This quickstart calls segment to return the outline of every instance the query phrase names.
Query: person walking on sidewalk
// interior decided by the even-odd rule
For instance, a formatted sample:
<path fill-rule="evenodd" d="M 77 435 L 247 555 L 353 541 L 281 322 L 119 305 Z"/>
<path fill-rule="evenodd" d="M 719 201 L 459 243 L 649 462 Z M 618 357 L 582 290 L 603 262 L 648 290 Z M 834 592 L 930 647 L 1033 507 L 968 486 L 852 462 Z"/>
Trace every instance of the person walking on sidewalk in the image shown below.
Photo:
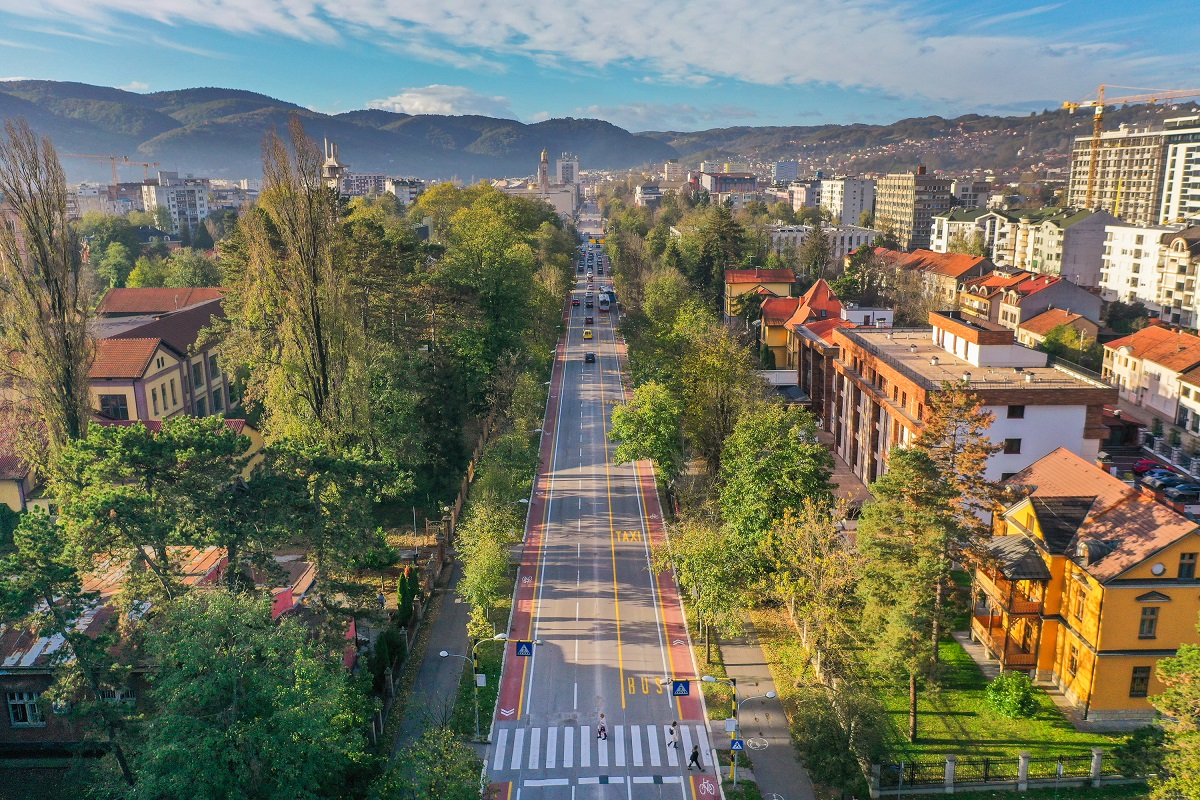
<path fill-rule="evenodd" d="M 700 759 L 700 748 L 698 744 L 694 745 L 689 759 L 688 768 L 689 772 L 694 764 L 697 770 L 703 772 L 703 770 Z"/>
<path fill-rule="evenodd" d="M 678 749 L 680 741 L 680 730 L 678 721 L 673 721 L 669 730 L 669 739 L 668 746 Z"/>
<path fill-rule="evenodd" d="M 608 738 L 605 716 L 602 712 L 599 718 L 599 723 L 597 729 L 597 739 L 607 740 Z"/>

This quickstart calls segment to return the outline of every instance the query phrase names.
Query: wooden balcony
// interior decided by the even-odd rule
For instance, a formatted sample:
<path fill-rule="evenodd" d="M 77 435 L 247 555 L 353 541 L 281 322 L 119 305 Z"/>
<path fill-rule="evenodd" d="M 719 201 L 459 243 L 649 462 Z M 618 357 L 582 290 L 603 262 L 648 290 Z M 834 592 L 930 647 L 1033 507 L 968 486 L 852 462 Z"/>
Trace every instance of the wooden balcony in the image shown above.
<path fill-rule="evenodd" d="M 1002 668 L 1011 668 L 1020 669 L 1037 667 L 1037 652 L 1023 649 L 1018 641 L 1007 636 L 1003 628 L 999 627 L 1004 621 L 1000 616 L 972 616 L 972 629 L 976 639 L 987 647 L 991 655 L 999 661 Z"/>
<path fill-rule="evenodd" d="M 1029 596 L 1017 588 L 1016 584 L 1006 579 L 996 571 L 988 569 L 976 569 L 974 580 L 987 596 L 1011 615 L 1020 616 L 1030 616 L 1041 615 L 1043 611 L 1043 601 Z"/>

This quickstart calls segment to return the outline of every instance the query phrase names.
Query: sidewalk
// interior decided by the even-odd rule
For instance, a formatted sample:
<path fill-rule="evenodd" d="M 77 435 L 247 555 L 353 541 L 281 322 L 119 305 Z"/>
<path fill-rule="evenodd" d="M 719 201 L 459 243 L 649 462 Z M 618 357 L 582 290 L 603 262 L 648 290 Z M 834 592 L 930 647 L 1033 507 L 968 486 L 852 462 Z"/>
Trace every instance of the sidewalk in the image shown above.
<path fill-rule="evenodd" d="M 467 663 L 460 658 L 439 657 L 439 652 L 444 649 L 452 653 L 465 653 L 468 644 L 466 629 L 469 606 L 455 591 L 461 575 L 461 567 L 456 560 L 445 570 L 449 577 L 436 591 L 442 596 L 436 617 L 430 622 L 428 644 L 409 698 L 408 708 L 396 708 L 391 712 L 402 714 L 403 718 L 392 749 L 393 759 L 399 750 L 419 737 L 431 723 L 448 722 L 451 717 L 462 672 Z"/>
<path fill-rule="evenodd" d="M 811 780 L 798 759 L 790 737 L 787 720 L 779 700 L 762 698 L 742 705 L 741 718 L 742 734 L 747 743 L 749 755 L 753 762 L 753 774 L 764 797 L 775 795 L 782 800 L 814 800 L 815 795 Z M 739 700 L 775 691 L 775 685 L 752 623 L 747 618 L 744 635 L 721 640 L 721 651 L 727 674 L 737 680 Z M 720 748 L 727 751 L 729 742 L 718 719 L 712 723 L 714 741 L 724 740 Z M 751 739 L 766 740 L 766 749 L 753 749 Z"/>

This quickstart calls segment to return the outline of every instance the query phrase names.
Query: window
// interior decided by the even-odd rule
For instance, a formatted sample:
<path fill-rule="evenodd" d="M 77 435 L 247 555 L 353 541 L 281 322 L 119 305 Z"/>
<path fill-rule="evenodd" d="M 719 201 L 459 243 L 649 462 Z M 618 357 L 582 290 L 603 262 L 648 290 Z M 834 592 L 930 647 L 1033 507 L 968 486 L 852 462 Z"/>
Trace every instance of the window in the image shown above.
<path fill-rule="evenodd" d="M 170 387 L 171 405 L 174 406 L 178 404 L 177 396 L 176 391 L 176 382 L 174 378 L 170 379 Z M 165 394 L 164 396 L 164 405 L 165 403 Z"/>
<path fill-rule="evenodd" d="M 159 356 L 156 360 L 156 368 L 160 370 L 164 368 L 165 364 L 165 357 Z"/>
<path fill-rule="evenodd" d="M 197 397 L 195 403 L 195 415 L 202 417 L 208 415 L 206 398 L 202 397 Z"/>
<path fill-rule="evenodd" d="M 102 414 L 111 419 L 118 420 L 128 420 L 127 396 L 123 394 L 117 395 L 101 395 L 99 399 L 100 401 L 100 410 Z"/>
<path fill-rule="evenodd" d="M 159 399 L 158 388 L 156 387 L 151 390 L 152 405 L 153 413 L 155 414 L 159 414 Z"/>
<path fill-rule="evenodd" d="M 1071 597 L 1070 606 L 1070 610 L 1071 614 L 1077 621 L 1081 621 L 1086 603 L 1086 594 L 1085 589 L 1081 586 L 1076 586 Z"/>
<path fill-rule="evenodd" d="M 212 395 L 213 414 L 220 413 L 223 411 L 222 393 L 222 389 L 218 388 L 213 390 Z"/>
<path fill-rule="evenodd" d="M 125 688 L 119 689 L 100 689 L 99 694 L 101 699 L 111 702 L 136 702 L 136 697 L 132 689 Z"/>
<path fill-rule="evenodd" d="M 199 388 L 204 385 L 203 362 L 199 362 L 193 363 L 190 365 L 192 376 L 193 387 Z"/>
<path fill-rule="evenodd" d="M 39 693 L 35 692 L 7 692 L 7 698 L 9 715 L 11 725 L 31 727 L 36 726 L 44 726 L 45 722 L 38 705 Z"/>
<path fill-rule="evenodd" d="M 1009 405 L 1007 408 L 1007 418 L 1012 419 L 1023 419 L 1025 416 L 1025 405 Z"/>
<path fill-rule="evenodd" d="M 1067 664 L 1066 669 L 1069 676 L 1074 677 L 1078 670 L 1078 647 L 1072 643 L 1069 648 Z"/>
<path fill-rule="evenodd" d="M 1016 472 L 1003 472 L 1001 475 L 1001 481 L 1007 480 L 1011 478 L 1017 474 Z"/>
<path fill-rule="evenodd" d="M 1151 671 L 1151 667 L 1147 666 L 1133 667 L 1129 696 L 1132 697 L 1147 697 Z"/>
<path fill-rule="evenodd" d="M 1007 438 L 1004 440 L 1003 451 L 1004 454 L 1021 454 L 1021 444 L 1022 440 L 1019 438 Z"/>
<path fill-rule="evenodd" d="M 1196 575 L 1197 553 L 1181 553 L 1178 572 L 1178 579 L 1183 580 L 1194 580 Z"/>
<path fill-rule="evenodd" d="M 1156 638 L 1157 625 L 1159 609 L 1158 607 L 1147 607 L 1142 609 L 1139 630 L 1139 639 L 1152 639 Z"/>

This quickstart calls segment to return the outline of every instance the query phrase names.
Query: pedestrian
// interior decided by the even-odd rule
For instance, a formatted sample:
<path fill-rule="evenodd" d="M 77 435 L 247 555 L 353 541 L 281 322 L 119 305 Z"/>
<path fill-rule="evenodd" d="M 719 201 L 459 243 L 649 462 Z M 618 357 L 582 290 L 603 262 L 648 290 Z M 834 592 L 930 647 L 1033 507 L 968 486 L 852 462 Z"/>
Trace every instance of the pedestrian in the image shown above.
<path fill-rule="evenodd" d="M 689 772 L 692 768 L 693 763 L 698 771 L 703 771 L 703 770 L 700 760 L 700 748 L 698 744 L 693 746 L 693 749 L 690 756 L 688 766 Z"/>
<path fill-rule="evenodd" d="M 605 717 L 603 713 L 600 714 L 599 723 L 597 729 L 597 739 L 607 740 L 608 738 Z"/>
<path fill-rule="evenodd" d="M 670 740 L 668 746 L 678 749 L 680 738 L 679 721 L 673 721 L 669 730 L 669 736 Z"/>

